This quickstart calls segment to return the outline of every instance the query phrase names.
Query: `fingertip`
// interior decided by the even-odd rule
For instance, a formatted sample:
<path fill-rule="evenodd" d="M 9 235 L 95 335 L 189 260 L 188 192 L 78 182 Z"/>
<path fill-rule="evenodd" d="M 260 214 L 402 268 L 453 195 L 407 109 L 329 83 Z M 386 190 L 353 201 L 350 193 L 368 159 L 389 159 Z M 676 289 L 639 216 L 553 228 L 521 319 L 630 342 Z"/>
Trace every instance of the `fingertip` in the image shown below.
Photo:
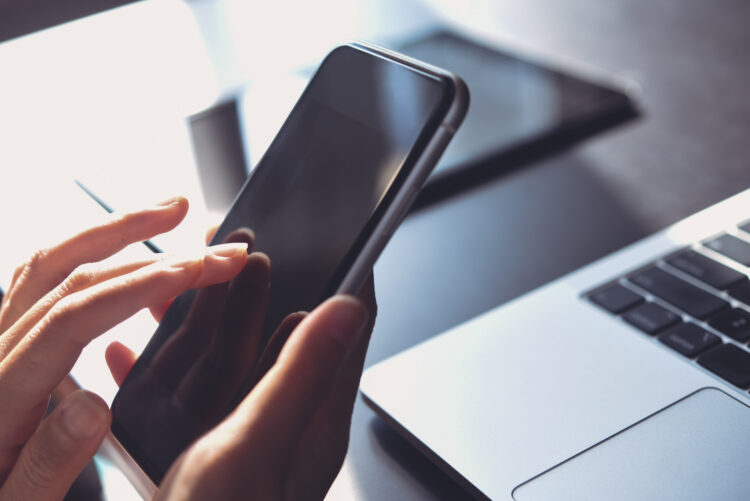
<path fill-rule="evenodd" d="M 84 390 L 77 390 L 64 399 L 59 405 L 39 426 L 26 443 L 9 475 L 4 481 L 0 498 L 5 499 L 62 499 L 81 470 L 93 457 L 105 436 L 111 423 L 111 414 L 106 404 L 99 396 Z"/>
<path fill-rule="evenodd" d="M 110 370 L 112 370 L 113 360 L 115 360 L 117 356 L 117 351 L 121 349 L 124 345 L 118 341 L 114 341 L 107 346 L 105 350 L 105 360 Z"/>
<path fill-rule="evenodd" d="M 208 254 L 216 257 L 229 258 L 246 257 L 248 253 L 248 243 L 244 242 L 230 242 L 232 243 L 227 243 L 210 246 L 207 250 Z"/>
<path fill-rule="evenodd" d="M 189 209 L 189 200 L 183 196 L 176 196 L 155 205 L 154 209 L 155 213 L 167 218 L 169 222 L 169 229 L 173 228 L 179 224 L 185 217 Z"/>
<path fill-rule="evenodd" d="M 363 301 L 356 296 L 348 294 L 338 294 L 326 300 L 326 303 L 332 303 L 340 306 L 338 307 L 355 308 L 360 308 L 366 312 L 366 308 Z"/>
<path fill-rule="evenodd" d="M 78 390 L 71 395 L 61 404 L 60 417 L 61 428 L 75 441 L 88 441 L 104 435 L 111 421 L 111 414 L 107 405 L 102 398 L 91 392 L 84 390 Z"/>
<path fill-rule="evenodd" d="M 132 368 L 137 358 L 136 354 L 122 343 L 115 341 L 110 344 L 105 351 L 105 359 L 112 376 L 118 386 L 122 384 Z"/>
<path fill-rule="evenodd" d="M 164 316 L 171 305 L 173 301 L 173 299 L 170 300 L 158 305 L 150 306 L 149 310 L 152 316 L 156 322 L 161 322 Z"/>
<path fill-rule="evenodd" d="M 363 302 L 355 296 L 341 294 L 333 297 L 326 301 L 323 306 L 319 315 L 324 316 L 325 330 L 330 336 L 345 345 L 350 345 L 354 343 L 364 329 L 369 319 L 369 311 Z"/>
<path fill-rule="evenodd" d="M 180 208 L 186 210 L 189 206 L 189 202 L 186 197 L 179 195 L 177 196 L 171 197 L 163 201 L 156 204 L 157 207 L 172 208 Z"/>
<path fill-rule="evenodd" d="M 176 196 L 176 204 L 180 213 L 184 216 L 189 211 L 190 205 L 189 201 L 186 197 L 182 196 L 178 196 L 177 198 Z"/>
<path fill-rule="evenodd" d="M 318 343 L 326 338 L 332 341 L 340 348 L 344 357 L 361 336 L 369 319 L 369 313 L 363 302 L 354 296 L 341 294 L 329 298 L 304 318 L 300 325 L 300 334 L 291 346 L 285 346 L 283 351 L 296 351 L 295 345 L 301 342 L 305 343 L 304 339 L 309 339 L 315 345 L 330 346 L 330 343 Z"/>
<path fill-rule="evenodd" d="M 248 260 L 247 247 L 247 243 L 230 243 L 209 247 L 205 255 L 203 271 L 200 278 L 194 287 L 202 287 L 231 280 L 243 270 Z"/>
<path fill-rule="evenodd" d="M 271 268 L 271 260 L 269 256 L 262 252 L 256 251 L 249 255 L 247 261 L 246 266 L 255 268 L 260 269 L 264 269 L 269 272 Z"/>
<path fill-rule="evenodd" d="M 229 234 L 225 240 L 227 242 L 247 242 L 251 246 L 253 245 L 255 238 L 255 234 L 253 230 L 244 226 L 233 231 Z"/>

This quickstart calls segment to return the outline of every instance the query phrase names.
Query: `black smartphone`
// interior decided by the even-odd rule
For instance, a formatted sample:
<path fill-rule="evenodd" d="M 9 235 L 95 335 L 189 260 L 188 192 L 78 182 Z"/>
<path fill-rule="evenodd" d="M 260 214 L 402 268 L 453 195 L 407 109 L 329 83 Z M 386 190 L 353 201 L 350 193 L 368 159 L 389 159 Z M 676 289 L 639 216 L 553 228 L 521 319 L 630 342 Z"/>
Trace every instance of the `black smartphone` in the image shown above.
<path fill-rule="evenodd" d="M 262 159 L 247 180 L 211 243 L 242 238 L 242 228 L 251 228 L 255 235 L 254 249 L 271 257 L 271 286 L 261 342 L 266 342 L 281 321 L 291 312 L 310 310 L 335 293 L 356 293 L 461 122 L 469 105 L 466 85 L 453 74 L 368 44 L 355 43 L 338 47 L 325 58 Z M 242 338 L 235 330 L 253 298 L 242 296 L 242 273 L 231 283 L 187 292 L 176 298 L 115 397 L 112 407 L 113 421 L 109 445 L 118 452 L 119 464 L 142 495 L 150 495 L 178 455 L 192 442 L 225 418 L 254 386 L 249 371 L 257 359 L 242 359 Z M 216 379 L 216 373 L 202 377 L 199 368 L 209 358 L 214 367 L 225 362 L 234 368 L 230 379 Z"/>

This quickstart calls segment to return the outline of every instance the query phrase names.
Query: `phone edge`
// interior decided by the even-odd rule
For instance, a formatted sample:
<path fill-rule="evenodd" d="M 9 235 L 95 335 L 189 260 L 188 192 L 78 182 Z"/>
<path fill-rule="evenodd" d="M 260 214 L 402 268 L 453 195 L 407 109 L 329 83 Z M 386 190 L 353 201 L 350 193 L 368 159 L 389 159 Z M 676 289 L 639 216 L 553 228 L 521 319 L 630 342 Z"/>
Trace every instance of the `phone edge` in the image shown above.
<path fill-rule="evenodd" d="M 120 470 L 142 498 L 147 501 L 152 499 L 157 490 L 156 486 L 122 445 L 115 437 L 110 429 L 97 450 L 96 455 L 102 456 Z M 68 374 L 53 392 L 53 397 L 58 403 L 74 392 L 82 389 L 82 387 L 74 377 Z"/>
<path fill-rule="evenodd" d="M 120 470 L 144 501 L 150 501 L 159 489 L 114 435 L 110 429 L 99 448 L 98 452 Z"/>
<path fill-rule="evenodd" d="M 447 78 L 452 83 L 454 90 L 453 99 L 440 124 L 416 162 L 404 184 L 388 208 L 337 289 L 336 294 L 356 295 L 371 271 L 376 261 L 395 231 L 408 213 L 409 209 L 416 199 L 419 192 L 450 142 L 465 116 L 469 105 L 469 92 L 466 83 L 458 76 L 453 73 L 396 52 L 368 42 L 357 41 L 347 44 L 435 77 Z"/>

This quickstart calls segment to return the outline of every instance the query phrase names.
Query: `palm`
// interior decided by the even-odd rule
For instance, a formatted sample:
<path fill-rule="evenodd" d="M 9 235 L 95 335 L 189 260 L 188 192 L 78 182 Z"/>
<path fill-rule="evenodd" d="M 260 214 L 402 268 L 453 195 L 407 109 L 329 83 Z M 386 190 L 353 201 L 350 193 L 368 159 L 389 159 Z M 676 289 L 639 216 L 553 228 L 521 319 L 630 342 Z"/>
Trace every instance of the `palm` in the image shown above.
<path fill-rule="evenodd" d="M 159 499 L 183 499 L 230 498 L 250 486 L 254 499 L 322 499 L 340 469 L 347 450 L 350 420 L 375 313 L 374 289 L 371 280 L 362 293 L 370 309 L 370 320 L 364 328 L 367 334 L 360 337 L 348 353 L 339 371 L 335 371 L 336 381 L 322 392 L 311 397 L 306 393 L 294 397 L 311 377 L 310 370 L 331 370 L 332 363 L 311 364 L 309 349 L 303 360 L 288 361 L 293 355 L 285 355 L 285 345 L 292 344 L 291 350 L 303 351 L 298 340 L 287 344 L 287 338 L 302 336 L 319 317 L 301 325 L 304 315 L 294 314 L 284 320 L 271 339 L 254 371 L 258 384 L 238 408 L 226 420 L 183 453 L 173 466 L 162 484 Z M 313 406 L 307 416 L 294 405 L 307 399 Z M 286 421 L 297 421 L 297 427 L 288 426 Z M 283 374 L 293 370 L 302 371 L 295 375 Z M 285 412 L 277 410 L 284 406 L 291 407 Z M 275 414 L 276 418 L 265 418 L 269 414 Z"/>

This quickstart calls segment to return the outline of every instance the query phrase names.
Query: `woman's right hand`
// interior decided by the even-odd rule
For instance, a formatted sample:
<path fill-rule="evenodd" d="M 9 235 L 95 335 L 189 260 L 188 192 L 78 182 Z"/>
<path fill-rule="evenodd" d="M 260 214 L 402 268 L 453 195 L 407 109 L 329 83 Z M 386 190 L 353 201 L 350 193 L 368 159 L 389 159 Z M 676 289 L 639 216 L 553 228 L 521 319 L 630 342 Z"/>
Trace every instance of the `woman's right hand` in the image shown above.
<path fill-rule="evenodd" d="M 143 308 L 158 308 L 188 289 L 228 281 L 241 271 L 247 259 L 246 244 L 230 244 L 208 248 L 204 255 L 182 258 L 154 255 L 139 261 L 115 265 L 98 263 L 131 244 L 173 229 L 187 213 L 187 200 L 176 198 L 152 208 L 115 217 L 103 224 L 85 231 L 61 243 L 40 251 L 17 269 L 0 309 L 0 499 L 54 500 L 62 498 L 80 471 L 92 457 L 109 428 L 111 417 L 106 404 L 93 393 L 78 391 L 66 397 L 49 416 L 43 419 L 51 393 L 68 374 L 83 348 L 92 340 Z"/>

